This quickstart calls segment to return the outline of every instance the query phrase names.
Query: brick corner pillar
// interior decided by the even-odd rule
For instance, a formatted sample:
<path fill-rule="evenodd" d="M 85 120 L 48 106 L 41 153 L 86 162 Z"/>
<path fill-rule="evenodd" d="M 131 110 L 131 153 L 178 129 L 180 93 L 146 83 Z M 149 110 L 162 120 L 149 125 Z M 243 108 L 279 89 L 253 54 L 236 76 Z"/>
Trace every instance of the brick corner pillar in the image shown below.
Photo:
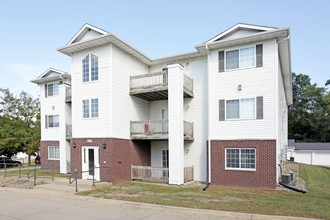
<path fill-rule="evenodd" d="M 179 64 L 174 64 L 172 65 L 168 65 L 168 101 L 169 123 L 169 139 L 168 143 L 169 155 L 169 184 L 180 185 L 184 183 L 184 152 L 183 119 L 183 107 L 184 103 L 183 98 L 183 67 Z"/>

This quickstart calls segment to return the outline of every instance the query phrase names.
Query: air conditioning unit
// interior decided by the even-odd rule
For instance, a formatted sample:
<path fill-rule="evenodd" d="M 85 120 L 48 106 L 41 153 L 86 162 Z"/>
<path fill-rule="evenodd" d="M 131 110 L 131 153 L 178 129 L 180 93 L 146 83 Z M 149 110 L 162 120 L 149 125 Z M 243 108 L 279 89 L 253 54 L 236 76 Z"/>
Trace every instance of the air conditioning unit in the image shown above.
<path fill-rule="evenodd" d="M 291 180 L 291 175 L 289 174 L 282 174 L 282 181 L 281 182 L 285 184 L 290 184 Z"/>

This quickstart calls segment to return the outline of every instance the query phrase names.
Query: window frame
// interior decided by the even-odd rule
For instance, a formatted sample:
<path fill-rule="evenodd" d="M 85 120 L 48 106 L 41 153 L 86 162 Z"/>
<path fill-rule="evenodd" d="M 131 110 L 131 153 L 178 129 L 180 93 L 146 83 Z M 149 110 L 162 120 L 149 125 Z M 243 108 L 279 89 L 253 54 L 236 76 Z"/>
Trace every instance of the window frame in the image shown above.
<path fill-rule="evenodd" d="M 249 98 L 245 98 L 229 99 L 225 99 L 225 109 L 224 107 L 225 114 L 225 118 L 226 122 L 228 119 L 228 121 L 235 120 L 256 120 L 257 118 L 257 104 L 256 97 L 253 97 Z M 241 104 L 241 100 L 243 100 L 244 99 L 254 99 L 254 118 L 242 118 L 241 115 L 241 109 L 242 111 Z M 227 101 L 236 101 L 234 100 L 239 100 L 239 118 L 235 118 L 227 119 Z"/>
<path fill-rule="evenodd" d="M 81 61 L 81 65 L 82 71 L 81 73 L 82 81 L 83 84 L 88 83 L 96 82 L 99 81 L 99 60 L 97 55 L 91 52 L 90 52 L 86 54 Z M 92 80 L 92 56 L 95 56 L 97 60 L 97 79 Z M 88 59 L 88 81 L 84 81 L 84 65 L 83 63 L 87 56 L 89 56 Z"/>
<path fill-rule="evenodd" d="M 59 96 L 59 82 L 55 82 L 51 83 L 47 83 L 47 92 L 46 90 L 47 96 L 44 98 L 55 97 Z M 49 85 L 53 85 L 53 87 L 52 91 L 53 89 L 53 94 L 51 95 L 49 95 Z M 57 94 L 55 94 L 55 87 L 54 85 L 57 84 L 57 88 L 58 88 L 57 90 Z"/>
<path fill-rule="evenodd" d="M 253 46 L 249 46 L 236 48 L 225 50 L 224 51 L 224 71 L 227 72 L 238 70 L 240 70 L 252 68 L 256 68 L 257 64 L 256 62 L 257 62 L 256 45 L 251 45 Z M 251 48 L 249 47 L 254 47 L 254 66 L 244 67 L 240 67 L 240 50 L 242 49 Z M 227 68 L 227 52 L 233 51 L 237 50 L 238 50 L 238 68 L 228 69 Z"/>
<path fill-rule="evenodd" d="M 100 111 L 99 98 L 94 98 L 90 99 L 83 99 L 81 102 L 82 106 L 81 104 L 82 114 L 82 119 L 85 120 L 98 119 L 100 116 Z M 92 117 L 92 100 L 96 100 L 95 99 L 97 100 L 97 117 Z M 84 105 L 83 103 L 84 101 L 88 101 L 88 107 L 89 109 L 88 108 L 89 117 L 84 118 Z"/>
<path fill-rule="evenodd" d="M 51 160 L 60 160 L 60 147 L 55 145 L 52 145 L 48 146 L 48 158 L 46 159 Z M 54 150 L 54 158 L 51 158 L 49 154 L 50 150 L 50 148 L 53 148 Z M 56 156 L 56 148 L 58 148 L 58 158 L 56 158 L 57 154 Z"/>
<path fill-rule="evenodd" d="M 225 170 L 229 170 L 244 171 L 256 171 L 257 169 L 257 149 L 252 147 L 245 148 L 231 147 L 226 147 L 225 150 Z M 255 152 L 254 158 L 254 162 L 255 168 L 241 168 L 241 150 L 254 150 Z M 227 150 L 239 150 L 239 168 L 237 168 L 227 167 Z"/>
<path fill-rule="evenodd" d="M 51 129 L 55 128 L 59 128 L 60 126 L 60 118 L 59 114 L 53 114 L 55 115 L 47 115 L 47 128 L 53 128 Z M 58 126 L 55 126 L 55 125 L 54 120 L 54 116 L 58 116 Z M 52 116 L 53 118 L 53 123 L 54 125 L 52 126 L 50 126 L 50 117 Z"/>

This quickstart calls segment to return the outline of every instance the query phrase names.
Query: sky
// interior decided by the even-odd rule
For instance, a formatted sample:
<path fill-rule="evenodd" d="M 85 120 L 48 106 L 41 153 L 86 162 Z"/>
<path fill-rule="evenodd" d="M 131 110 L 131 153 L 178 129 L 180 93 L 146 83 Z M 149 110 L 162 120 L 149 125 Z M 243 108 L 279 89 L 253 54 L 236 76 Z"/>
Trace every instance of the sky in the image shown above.
<path fill-rule="evenodd" d="M 66 0 L 47 1 L 43 0 L 19 1 L 14 0 L 6 1 L 2 0 L 0 4 L 0 46 L 1 50 L 0 69 L 0 88 L 8 88 L 17 95 L 22 89 L 36 97 L 40 94 L 39 87 L 29 81 L 36 78 L 50 67 L 71 73 L 71 58 L 55 50 L 65 45 L 86 22 L 102 29 L 113 33 L 151 58 L 155 58 L 193 51 L 195 46 L 202 43 L 238 23 L 244 23 L 276 27 L 290 27 L 292 72 L 305 74 L 309 75 L 313 82 L 322 87 L 330 76 L 330 25 L 330 1 L 324 0 L 307 1 L 283 0 L 274 1 L 258 0 L 197 1 L 191 0 L 187 1 L 145 0 L 132 1 Z"/>

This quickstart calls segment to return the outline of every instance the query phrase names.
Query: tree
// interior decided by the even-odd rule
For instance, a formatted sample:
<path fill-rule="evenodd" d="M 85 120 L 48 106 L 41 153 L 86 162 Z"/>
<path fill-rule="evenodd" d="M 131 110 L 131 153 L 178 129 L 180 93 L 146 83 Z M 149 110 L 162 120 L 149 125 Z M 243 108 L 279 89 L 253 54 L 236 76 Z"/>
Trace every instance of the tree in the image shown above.
<path fill-rule="evenodd" d="M 329 106 L 330 102 L 329 92 L 325 89 L 327 88 L 319 87 L 315 84 L 311 84 L 309 76 L 302 74 L 297 75 L 294 73 L 292 74 L 293 80 L 293 104 L 289 108 L 289 138 L 298 140 L 296 141 L 315 142 L 323 142 L 330 141 L 330 110 Z"/>
<path fill-rule="evenodd" d="M 330 79 L 328 79 L 325 84 L 325 86 L 326 86 L 330 85 Z"/>
<path fill-rule="evenodd" d="M 39 150 L 40 134 L 40 108 L 38 99 L 35 99 L 30 95 L 24 91 L 20 93 L 18 97 L 17 97 L 8 90 L 10 89 L 0 89 L 0 142 L 5 143 L 0 146 L 0 153 L 8 156 L 12 156 L 12 155 L 22 151 L 29 155 L 29 163 L 30 161 L 30 155 L 34 153 Z"/>

